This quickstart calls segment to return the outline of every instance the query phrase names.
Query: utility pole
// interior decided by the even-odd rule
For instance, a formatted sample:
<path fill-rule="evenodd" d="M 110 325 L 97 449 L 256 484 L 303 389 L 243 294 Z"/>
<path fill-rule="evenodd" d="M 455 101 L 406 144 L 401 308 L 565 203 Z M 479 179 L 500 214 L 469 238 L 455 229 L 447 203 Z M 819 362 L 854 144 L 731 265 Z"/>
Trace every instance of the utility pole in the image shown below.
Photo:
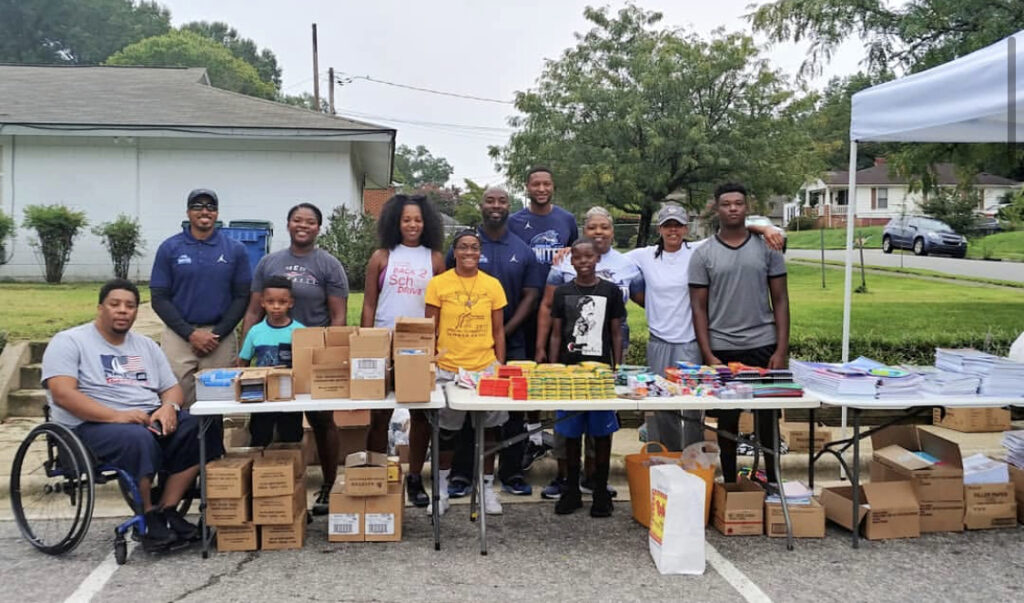
<path fill-rule="evenodd" d="M 336 114 L 335 109 L 335 78 L 334 71 L 333 67 L 329 67 L 329 109 L 332 116 Z"/>
<path fill-rule="evenodd" d="M 320 112 L 320 101 L 319 86 L 318 63 L 317 38 L 317 27 L 316 23 L 312 23 L 312 38 L 313 60 L 313 69 L 314 73 L 313 86 L 313 91 L 315 106 L 315 111 Z"/>

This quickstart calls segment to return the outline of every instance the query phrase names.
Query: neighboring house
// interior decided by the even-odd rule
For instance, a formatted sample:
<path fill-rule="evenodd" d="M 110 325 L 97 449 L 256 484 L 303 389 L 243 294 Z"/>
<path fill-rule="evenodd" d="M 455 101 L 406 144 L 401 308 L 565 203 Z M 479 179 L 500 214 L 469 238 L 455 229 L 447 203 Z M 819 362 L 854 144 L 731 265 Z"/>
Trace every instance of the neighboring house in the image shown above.
<path fill-rule="evenodd" d="M 857 171 L 856 203 L 855 210 L 859 224 L 885 224 L 890 218 L 905 213 L 920 213 L 920 204 L 924 197 L 920 192 L 910 192 L 906 178 L 891 173 L 883 158 L 877 158 L 874 166 Z M 845 171 L 827 172 L 825 177 L 802 187 L 798 199 L 803 201 L 805 215 L 809 214 L 820 218 L 824 226 L 837 226 L 844 222 L 848 206 L 849 173 Z M 983 194 L 978 209 L 991 205 L 1008 192 L 1020 187 L 1020 182 L 983 172 L 976 176 L 972 186 Z M 959 184 L 955 166 L 949 162 L 935 165 L 937 185 L 941 187 L 952 187 Z"/>
<path fill-rule="evenodd" d="M 338 204 L 360 210 L 364 188 L 386 186 L 391 180 L 396 130 L 386 127 L 324 114 L 214 88 L 201 68 L 83 67 L 0 65 L 0 208 L 21 223 L 25 205 L 62 204 L 85 212 L 91 228 L 124 213 L 140 219 L 145 246 L 144 255 L 132 263 L 131 278 L 147 280 L 159 242 L 178 231 L 186 215 L 186 196 L 192 188 L 213 188 L 220 196 L 220 217 L 226 225 L 231 220 L 268 220 L 275 224 L 274 250 L 287 246 L 286 210 L 301 201 L 317 204 L 327 216 Z M 77 239 L 64 277 L 69 280 L 103 280 L 114 274 L 109 256 L 98 237 L 85 230 Z M 11 261 L 0 267 L 0 278 L 41 279 L 44 270 L 29 242 L 36 235 L 19 227 Z"/>

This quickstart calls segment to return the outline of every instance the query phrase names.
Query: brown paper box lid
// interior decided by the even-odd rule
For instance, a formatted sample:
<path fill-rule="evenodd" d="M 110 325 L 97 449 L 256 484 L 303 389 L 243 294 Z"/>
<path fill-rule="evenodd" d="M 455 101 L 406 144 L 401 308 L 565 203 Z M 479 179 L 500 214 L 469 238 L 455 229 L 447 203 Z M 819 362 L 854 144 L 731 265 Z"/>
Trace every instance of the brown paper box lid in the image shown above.
<path fill-rule="evenodd" d="M 430 318 L 399 317 L 395 319 L 394 330 L 396 336 L 401 333 L 420 334 L 433 334 L 435 330 L 434 320 Z"/>
<path fill-rule="evenodd" d="M 882 460 L 904 469 L 912 471 L 932 467 L 935 463 L 922 458 L 910 450 L 898 444 L 893 444 L 874 451 L 875 458 Z"/>
<path fill-rule="evenodd" d="M 296 329 L 292 331 L 292 348 L 317 348 L 324 347 L 325 343 L 324 334 L 324 329 L 319 327 L 309 327 Z"/>
<path fill-rule="evenodd" d="M 387 467 L 387 456 L 382 453 L 370 451 L 360 451 L 349 454 L 346 458 L 345 464 L 346 468 L 370 466 L 375 467 Z"/>
<path fill-rule="evenodd" d="M 919 506 L 912 482 L 908 481 L 894 481 L 890 482 L 869 483 L 861 486 L 867 503 L 873 508 L 886 509 L 894 512 L 910 510 L 917 512 Z"/>

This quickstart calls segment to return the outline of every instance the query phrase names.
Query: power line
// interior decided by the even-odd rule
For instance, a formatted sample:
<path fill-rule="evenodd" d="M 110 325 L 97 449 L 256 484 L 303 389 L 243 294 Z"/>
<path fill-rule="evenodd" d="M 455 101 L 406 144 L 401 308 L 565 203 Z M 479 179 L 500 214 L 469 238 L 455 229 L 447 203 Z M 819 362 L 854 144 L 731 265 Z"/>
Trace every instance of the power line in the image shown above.
<path fill-rule="evenodd" d="M 428 127 L 434 127 L 465 130 L 472 132 L 484 134 L 506 135 L 514 132 L 515 130 L 511 128 L 497 127 L 463 124 L 440 122 L 435 122 L 405 118 L 399 118 L 360 112 L 358 111 L 346 110 L 345 113 L 350 116 L 358 118 L 373 119 L 403 123 Z"/>
<path fill-rule="evenodd" d="M 371 78 L 370 76 L 349 75 L 345 78 L 338 78 L 338 83 L 343 84 L 348 83 L 353 80 L 359 80 L 422 92 L 438 95 L 477 101 L 509 105 L 514 105 L 512 101 L 490 98 L 438 90 L 393 82 Z"/>

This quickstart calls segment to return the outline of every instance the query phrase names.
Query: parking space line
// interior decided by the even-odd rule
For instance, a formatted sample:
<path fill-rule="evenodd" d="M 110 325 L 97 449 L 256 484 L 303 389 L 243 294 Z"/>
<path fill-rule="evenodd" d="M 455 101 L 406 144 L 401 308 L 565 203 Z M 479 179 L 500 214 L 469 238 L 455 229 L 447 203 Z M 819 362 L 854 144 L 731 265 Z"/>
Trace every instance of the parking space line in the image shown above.
<path fill-rule="evenodd" d="M 714 548 L 710 543 L 706 543 L 706 558 L 711 567 L 724 579 L 749 603 L 771 603 L 771 599 L 752 581 Z"/>
<path fill-rule="evenodd" d="M 83 581 L 74 592 L 66 599 L 64 603 L 88 603 L 95 595 L 99 593 L 116 571 L 118 566 L 112 551 Z M 137 544 L 129 539 L 127 553 L 129 558 Z"/>

